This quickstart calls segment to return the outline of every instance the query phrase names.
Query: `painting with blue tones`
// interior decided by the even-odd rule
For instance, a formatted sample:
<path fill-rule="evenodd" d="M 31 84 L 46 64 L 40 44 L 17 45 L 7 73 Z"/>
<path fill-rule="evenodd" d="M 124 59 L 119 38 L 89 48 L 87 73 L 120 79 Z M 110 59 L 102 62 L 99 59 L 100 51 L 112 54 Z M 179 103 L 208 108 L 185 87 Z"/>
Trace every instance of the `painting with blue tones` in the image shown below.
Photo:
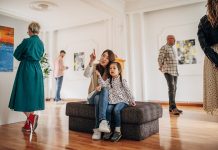
<path fill-rule="evenodd" d="M 12 72 L 13 70 L 13 57 L 14 41 L 14 29 L 9 27 L 0 26 L 0 72 Z"/>

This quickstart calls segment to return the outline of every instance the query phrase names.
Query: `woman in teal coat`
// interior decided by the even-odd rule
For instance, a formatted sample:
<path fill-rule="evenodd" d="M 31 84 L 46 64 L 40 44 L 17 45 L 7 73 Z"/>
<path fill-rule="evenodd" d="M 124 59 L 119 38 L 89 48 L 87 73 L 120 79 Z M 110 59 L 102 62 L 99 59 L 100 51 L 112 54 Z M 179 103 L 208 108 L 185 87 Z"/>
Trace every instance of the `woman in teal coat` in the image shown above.
<path fill-rule="evenodd" d="M 18 111 L 23 112 L 27 117 L 26 123 L 22 129 L 24 130 L 22 131 L 33 131 L 37 128 L 38 115 L 34 114 L 34 111 L 39 110 L 44 110 L 44 91 L 43 76 L 40 64 L 39 62 L 44 52 L 44 47 L 42 42 L 39 38 L 38 36 L 40 28 L 40 27 L 39 23 L 33 22 L 29 25 L 28 29 L 28 33 L 30 37 L 23 40 L 21 44 L 17 47 L 14 53 L 14 57 L 20 62 L 17 72 L 13 87 L 9 104 L 9 108 L 15 110 L 13 111 Z"/>

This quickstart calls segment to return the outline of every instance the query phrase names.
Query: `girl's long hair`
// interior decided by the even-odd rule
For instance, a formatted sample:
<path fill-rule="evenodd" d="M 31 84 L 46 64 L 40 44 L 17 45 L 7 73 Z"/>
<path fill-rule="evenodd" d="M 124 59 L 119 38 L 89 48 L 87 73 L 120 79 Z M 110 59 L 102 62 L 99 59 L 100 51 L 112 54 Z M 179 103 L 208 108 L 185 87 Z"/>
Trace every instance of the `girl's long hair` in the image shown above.
<path fill-rule="evenodd" d="M 100 63 L 96 65 L 96 70 L 100 72 L 99 73 L 101 74 L 102 77 L 105 71 L 106 73 L 106 75 L 109 76 L 108 68 L 109 68 L 110 63 L 114 61 L 115 59 L 115 55 L 112 50 L 106 49 L 102 54 L 103 56 L 104 53 L 108 53 L 109 62 L 107 66 L 104 68 Z"/>
<path fill-rule="evenodd" d="M 110 68 L 110 67 L 112 64 L 116 64 L 117 67 L 119 72 L 120 80 L 122 86 L 123 86 L 122 79 L 122 68 L 119 62 L 111 62 L 109 66 L 108 73 Z M 109 81 L 111 88 L 113 88 L 112 83 L 112 77 L 113 76 L 109 75 Z"/>
<path fill-rule="evenodd" d="M 208 19 L 212 26 L 213 27 L 217 27 L 218 25 L 218 0 L 208 0 L 207 5 L 207 11 Z"/>

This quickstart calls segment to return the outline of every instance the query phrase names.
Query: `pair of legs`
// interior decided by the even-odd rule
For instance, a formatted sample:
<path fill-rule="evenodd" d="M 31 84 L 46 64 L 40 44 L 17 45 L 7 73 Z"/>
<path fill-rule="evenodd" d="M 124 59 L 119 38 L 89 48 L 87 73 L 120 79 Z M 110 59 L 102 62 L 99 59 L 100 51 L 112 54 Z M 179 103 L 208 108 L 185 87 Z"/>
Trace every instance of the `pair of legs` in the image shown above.
<path fill-rule="evenodd" d="M 110 124 L 111 124 L 111 119 L 112 113 L 113 113 L 115 124 L 115 131 L 114 133 L 110 132 L 112 133 L 106 133 L 103 137 L 103 139 L 107 140 L 112 139 L 110 140 L 114 142 L 117 141 L 122 137 L 121 132 L 121 111 L 128 106 L 126 103 L 120 102 L 121 103 L 113 104 L 108 105 L 106 116 L 106 117 Z"/>
<path fill-rule="evenodd" d="M 106 117 L 110 124 L 111 122 L 111 116 L 113 112 L 115 124 L 115 128 L 120 128 L 121 126 L 121 111 L 128 106 L 126 103 L 120 102 L 121 103 L 113 104 L 109 104 L 107 110 Z"/>
<path fill-rule="evenodd" d="M 24 113 L 26 116 L 28 118 L 30 114 L 34 114 L 34 112 L 24 112 Z"/>
<path fill-rule="evenodd" d="M 31 132 L 35 130 L 37 126 L 38 122 L 37 124 L 38 120 L 38 115 L 34 114 L 34 112 L 24 112 L 24 114 L 25 114 L 27 118 L 24 126 L 22 129 L 24 131 L 31 131 Z"/>
<path fill-rule="evenodd" d="M 90 104 L 94 104 L 95 106 L 95 119 L 96 117 L 95 127 L 96 129 L 99 128 L 99 124 L 102 120 L 106 120 L 106 112 L 108 105 L 108 89 L 106 88 L 102 88 L 100 92 L 98 92 L 94 93 L 92 97 L 88 99 L 89 103 Z"/>
<path fill-rule="evenodd" d="M 56 88 L 55 101 L 60 101 L 61 100 L 60 93 L 62 86 L 63 80 L 63 76 L 55 78 L 56 82 Z"/>
<path fill-rule="evenodd" d="M 176 108 L 175 98 L 176 94 L 177 86 L 177 76 L 172 76 L 171 74 L 165 73 L 164 75 L 167 81 L 168 87 L 169 103 L 169 110 L 172 110 Z"/>
<path fill-rule="evenodd" d="M 169 111 L 173 113 L 174 115 L 178 115 L 184 111 L 178 109 L 175 102 L 175 99 L 177 87 L 177 76 L 173 76 L 167 73 L 164 74 L 167 81 L 168 87 L 169 91 L 168 89 L 169 99 Z"/>

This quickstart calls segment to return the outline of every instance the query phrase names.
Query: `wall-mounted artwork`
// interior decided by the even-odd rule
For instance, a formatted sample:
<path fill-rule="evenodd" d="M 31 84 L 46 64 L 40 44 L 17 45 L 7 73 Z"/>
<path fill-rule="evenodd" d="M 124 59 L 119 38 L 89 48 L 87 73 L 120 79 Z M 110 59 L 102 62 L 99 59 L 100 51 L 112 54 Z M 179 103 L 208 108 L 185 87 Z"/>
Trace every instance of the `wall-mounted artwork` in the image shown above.
<path fill-rule="evenodd" d="M 74 53 L 74 71 L 83 71 L 84 69 L 85 57 L 85 53 L 84 52 L 80 52 L 78 53 Z"/>
<path fill-rule="evenodd" d="M 195 39 L 189 39 L 191 40 L 186 40 L 178 41 L 176 42 L 176 46 L 178 58 L 178 64 L 182 65 L 185 64 L 196 64 L 197 62 L 196 54 Z"/>
<path fill-rule="evenodd" d="M 13 70 L 13 57 L 14 41 L 14 29 L 9 27 L 0 26 L 0 72 L 12 72 Z"/>

